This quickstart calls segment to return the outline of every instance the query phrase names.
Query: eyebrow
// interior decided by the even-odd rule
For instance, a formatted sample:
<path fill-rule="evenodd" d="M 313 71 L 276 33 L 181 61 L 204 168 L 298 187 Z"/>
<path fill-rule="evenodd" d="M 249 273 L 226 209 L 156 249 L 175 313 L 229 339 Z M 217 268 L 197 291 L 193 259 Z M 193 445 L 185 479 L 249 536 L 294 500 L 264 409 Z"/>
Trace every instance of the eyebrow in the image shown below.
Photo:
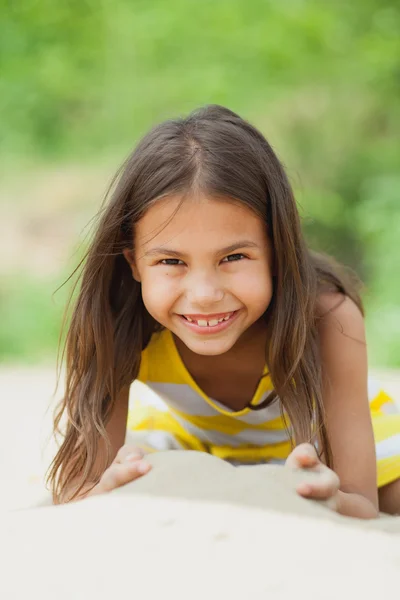
<path fill-rule="evenodd" d="M 247 240 L 241 240 L 217 251 L 217 254 L 228 254 L 238 249 L 245 248 L 259 248 L 259 245 L 251 241 Z M 159 247 L 153 248 L 144 253 L 143 257 L 158 255 L 162 254 L 174 257 L 185 257 L 188 255 L 183 252 L 179 252 L 175 250 L 166 248 L 167 247 Z"/>

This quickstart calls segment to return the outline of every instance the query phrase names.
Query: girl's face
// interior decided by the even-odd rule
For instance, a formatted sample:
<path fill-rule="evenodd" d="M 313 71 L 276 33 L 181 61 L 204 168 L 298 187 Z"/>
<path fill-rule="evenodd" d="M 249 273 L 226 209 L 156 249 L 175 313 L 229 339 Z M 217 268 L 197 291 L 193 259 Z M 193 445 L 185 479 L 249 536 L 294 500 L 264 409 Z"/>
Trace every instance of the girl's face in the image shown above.
<path fill-rule="evenodd" d="M 125 250 L 124 254 L 132 269 L 133 277 L 141 283 L 143 300 L 146 308 L 153 318 L 173 333 L 193 352 L 203 355 L 220 355 L 230 350 L 241 337 L 243 333 L 261 317 L 270 303 L 273 291 L 272 272 L 272 253 L 264 222 L 247 207 L 236 202 L 211 199 L 206 197 L 185 200 L 174 216 L 174 211 L 178 208 L 181 198 L 176 196 L 163 199 L 150 208 L 136 225 L 134 233 L 135 245 L 134 250 Z"/>

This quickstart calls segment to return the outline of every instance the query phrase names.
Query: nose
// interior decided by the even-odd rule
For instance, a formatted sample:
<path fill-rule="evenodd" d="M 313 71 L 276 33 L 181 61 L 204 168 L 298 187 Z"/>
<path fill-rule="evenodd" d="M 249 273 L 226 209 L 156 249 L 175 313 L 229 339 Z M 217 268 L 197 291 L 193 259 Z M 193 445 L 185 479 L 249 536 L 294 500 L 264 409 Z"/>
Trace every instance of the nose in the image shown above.
<path fill-rule="evenodd" d="M 198 273 L 193 275 L 187 283 L 187 292 L 186 294 L 191 306 L 206 307 L 210 307 L 222 301 L 224 295 L 224 291 L 219 277 L 214 273 Z"/>

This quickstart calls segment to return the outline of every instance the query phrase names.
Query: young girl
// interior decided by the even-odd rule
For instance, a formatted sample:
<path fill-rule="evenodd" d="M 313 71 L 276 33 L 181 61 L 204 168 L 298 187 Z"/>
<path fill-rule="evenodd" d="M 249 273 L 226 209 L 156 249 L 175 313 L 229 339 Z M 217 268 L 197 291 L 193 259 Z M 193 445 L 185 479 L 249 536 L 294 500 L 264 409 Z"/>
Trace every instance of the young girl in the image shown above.
<path fill-rule="evenodd" d="M 66 392 L 55 419 L 55 429 L 66 417 L 66 434 L 48 475 L 56 503 L 108 491 L 145 474 L 150 468 L 143 455 L 150 451 L 179 448 L 204 451 L 236 464 L 285 461 L 289 468 L 307 468 L 319 473 L 314 484 L 301 484 L 296 491 L 304 497 L 329 499 L 339 513 L 360 518 L 376 518 L 379 509 L 394 513 L 400 511 L 400 414 L 395 414 L 393 401 L 381 390 L 367 390 L 367 358 L 362 306 L 354 284 L 339 266 L 306 248 L 292 191 L 280 162 L 261 133 L 234 113 L 220 106 L 208 106 L 185 118 L 164 122 L 145 136 L 123 167 L 110 202 L 102 212 L 95 236 L 84 260 L 81 283 L 66 341 Z M 135 398 L 128 417 L 129 386 L 135 379 L 146 384 L 153 392 Z M 128 425 L 134 432 L 134 446 L 123 446 Z"/>

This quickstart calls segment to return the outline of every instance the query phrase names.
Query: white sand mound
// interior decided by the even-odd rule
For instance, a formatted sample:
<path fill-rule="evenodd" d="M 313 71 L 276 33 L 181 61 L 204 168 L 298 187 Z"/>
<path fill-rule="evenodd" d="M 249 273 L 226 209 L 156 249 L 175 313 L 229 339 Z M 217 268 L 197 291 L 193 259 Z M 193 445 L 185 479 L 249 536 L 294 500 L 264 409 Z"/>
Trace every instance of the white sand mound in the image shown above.
<path fill-rule="evenodd" d="M 338 516 L 322 504 L 302 499 L 293 490 L 298 475 L 277 467 L 257 467 L 235 468 L 206 454 L 174 451 L 152 455 L 153 470 L 143 478 L 114 492 L 65 506 L 17 511 L 4 516 L 0 531 L 4 551 L 2 565 L 6 567 L 0 581 L 0 597 L 6 600 L 33 598 L 44 600 L 108 600 L 112 598 L 154 600 L 159 598 L 190 599 L 281 599 L 334 600 L 360 597 L 364 600 L 398 596 L 400 564 L 400 520 L 391 517 L 365 522 Z"/>

